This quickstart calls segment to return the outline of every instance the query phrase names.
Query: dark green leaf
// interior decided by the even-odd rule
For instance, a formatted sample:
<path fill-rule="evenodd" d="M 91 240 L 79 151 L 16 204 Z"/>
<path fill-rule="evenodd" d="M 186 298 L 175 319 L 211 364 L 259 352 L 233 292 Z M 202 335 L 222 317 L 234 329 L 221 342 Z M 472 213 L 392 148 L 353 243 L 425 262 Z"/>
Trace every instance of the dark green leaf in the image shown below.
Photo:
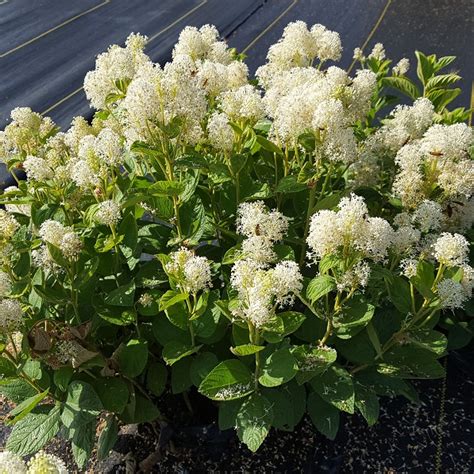
<path fill-rule="evenodd" d="M 338 432 L 340 419 L 339 410 L 330 404 L 325 402 L 317 393 L 311 392 L 308 397 L 307 405 L 309 414 L 314 425 L 323 435 L 332 440 L 334 440 Z"/>

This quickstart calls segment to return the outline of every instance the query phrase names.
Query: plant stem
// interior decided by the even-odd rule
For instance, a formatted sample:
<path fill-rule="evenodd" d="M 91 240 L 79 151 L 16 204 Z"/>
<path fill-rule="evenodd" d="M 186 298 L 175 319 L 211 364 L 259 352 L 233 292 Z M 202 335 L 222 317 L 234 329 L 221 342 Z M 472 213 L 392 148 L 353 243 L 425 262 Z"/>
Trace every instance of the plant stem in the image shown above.
<path fill-rule="evenodd" d="M 309 199 L 304 230 L 302 246 L 301 254 L 300 259 L 300 267 L 303 266 L 306 255 L 306 245 L 307 245 L 306 241 L 309 231 L 311 217 L 313 212 L 312 212 L 315 204 L 316 188 L 316 183 L 312 181 L 309 194 Z"/>
<path fill-rule="evenodd" d="M 332 331 L 332 320 L 329 318 L 328 317 L 326 331 L 322 339 L 319 341 L 319 345 L 321 346 L 325 345 L 325 344 L 330 336 Z"/>

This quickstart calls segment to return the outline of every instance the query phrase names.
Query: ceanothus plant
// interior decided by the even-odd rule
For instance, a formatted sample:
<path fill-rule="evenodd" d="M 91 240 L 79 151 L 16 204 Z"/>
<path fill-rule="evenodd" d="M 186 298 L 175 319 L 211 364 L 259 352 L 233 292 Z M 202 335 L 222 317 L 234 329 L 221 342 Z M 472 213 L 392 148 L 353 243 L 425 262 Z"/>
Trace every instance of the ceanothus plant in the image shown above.
<path fill-rule="evenodd" d="M 189 391 L 203 403 L 218 404 L 220 429 L 235 428 L 241 441 L 255 452 L 271 429 L 292 430 L 307 412 L 320 432 L 333 440 L 338 430 L 340 412 L 360 412 L 371 426 L 378 418 L 379 396 L 396 394 L 417 401 L 410 378 L 441 378 L 445 372 L 438 360 L 449 349 L 468 344 L 472 333 L 474 271 L 469 264 L 469 244 L 472 239 L 474 174 L 472 129 L 465 123 L 471 112 L 447 107 L 459 93 L 457 74 L 441 73 L 455 58 L 417 55 L 419 84 L 407 76 L 410 61 L 403 59 L 391 69 L 381 44 L 368 55 L 355 51 L 360 67 L 353 76 L 332 63 L 342 56 L 339 35 L 320 25 L 290 23 L 251 82 L 242 57 L 220 40 L 214 26 L 185 27 L 174 50 L 172 61 L 160 67 L 145 55 L 146 37 L 131 34 L 124 47 L 115 45 L 97 58 L 95 69 L 87 74 L 83 88 L 96 112 L 90 123 L 78 116 L 64 133 L 51 120 L 23 107 L 13 110 L 11 122 L 0 135 L 0 156 L 10 170 L 24 169 L 27 178 L 1 194 L 0 227 L 0 393 L 16 404 L 5 422 L 14 426 L 0 461 L 0 470 L 24 463 L 19 456 L 36 453 L 61 430 L 70 440 L 78 467 L 84 469 L 96 444 L 98 458 L 104 458 L 115 443 L 119 424 L 166 421 L 160 410 L 164 393 L 182 396 L 191 411 Z M 413 103 L 395 106 L 401 93 Z M 40 453 L 37 462 L 57 462 Z"/>

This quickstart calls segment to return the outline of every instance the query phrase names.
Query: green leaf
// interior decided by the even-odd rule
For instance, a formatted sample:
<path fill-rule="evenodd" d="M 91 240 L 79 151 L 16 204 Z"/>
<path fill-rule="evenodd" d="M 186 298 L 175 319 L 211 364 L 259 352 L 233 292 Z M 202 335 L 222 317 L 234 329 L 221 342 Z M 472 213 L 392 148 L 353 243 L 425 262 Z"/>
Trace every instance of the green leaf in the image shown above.
<path fill-rule="evenodd" d="M 283 152 L 281 148 L 276 145 L 272 142 L 260 135 L 257 135 L 256 140 L 259 145 L 264 149 L 273 153 L 275 153 L 279 155 L 283 155 Z"/>
<path fill-rule="evenodd" d="M 126 424 L 152 422 L 160 416 L 160 411 L 152 401 L 139 394 L 134 391 L 131 394 L 129 403 L 119 418 Z"/>
<path fill-rule="evenodd" d="M 437 354 L 427 350 L 414 346 L 407 345 L 395 347 L 385 353 L 384 358 L 384 362 L 377 365 L 377 372 L 394 377 L 406 378 L 431 379 L 441 378 L 445 376 L 445 371 L 442 365 L 436 360 Z"/>
<path fill-rule="evenodd" d="M 272 406 L 273 414 L 273 419 L 272 426 L 280 430 L 292 431 L 302 418 L 306 410 L 306 388 L 290 381 L 290 383 L 277 388 L 263 389 L 262 393 L 268 400 Z"/>
<path fill-rule="evenodd" d="M 241 406 L 236 418 L 237 433 L 239 438 L 252 452 L 256 452 L 268 434 L 273 420 L 273 413 L 271 403 L 262 395 L 256 392 L 246 399 Z"/>
<path fill-rule="evenodd" d="M 126 345 L 119 348 L 117 359 L 121 372 L 128 377 L 135 377 L 141 374 L 146 366 L 148 358 L 148 347 L 147 342 L 134 339 L 131 339 Z"/>
<path fill-rule="evenodd" d="M 219 429 L 223 431 L 229 429 L 235 428 L 237 424 L 237 415 L 241 407 L 244 400 L 242 399 L 237 399 L 219 403 L 219 407 L 218 420 Z"/>
<path fill-rule="evenodd" d="M 414 51 L 418 62 L 417 65 L 417 75 L 421 82 L 425 85 L 432 76 L 434 72 L 434 68 L 432 63 L 428 57 L 419 51 Z"/>
<path fill-rule="evenodd" d="M 134 301 L 135 289 L 135 284 L 133 280 L 128 283 L 117 288 L 109 293 L 104 299 L 105 303 L 114 306 L 129 307 L 133 306 Z"/>
<path fill-rule="evenodd" d="M 306 290 L 306 295 L 311 302 L 314 303 L 322 297 L 329 293 L 336 288 L 336 283 L 333 277 L 326 275 L 319 275 L 310 281 Z"/>
<path fill-rule="evenodd" d="M 249 355 L 254 354 L 261 351 L 266 347 L 262 346 L 259 346 L 249 343 L 247 344 L 246 344 L 234 347 L 231 347 L 230 350 L 234 355 L 241 356 L 245 356 Z"/>
<path fill-rule="evenodd" d="M 14 364 L 9 360 L 7 358 L 3 357 L 0 356 L 0 379 L 3 379 L 7 377 L 15 376 L 16 374 L 16 368 Z M 1 392 L 1 387 L 0 390 Z"/>
<path fill-rule="evenodd" d="M 344 369 L 336 366 L 331 366 L 327 371 L 311 380 L 311 385 L 316 392 L 327 402 L 331 404 L 340 410 L 353 414 L 354 412 L 354 398 L 355 398 L 352 378 L 348 372 Z"/>
<path fill-rule="evenodd" d="M 275 190 L 276 193 L 288 194 L 300 192 L 308 189 L 306 184 L 298 182 L 296 176 L 286 176 L 281 179 L 278 184 Z"/>
<path fill-rule="evenodd" d="M 82 471 L 85 467 L 90 459 L 95 442 L 96 423 L 95 420 L 81 426 L 79 429 L 73 429 L 71 439 L 71 447 L 75 462 Z"/>
<path fill-rule="evenodd" d="M 266 326 L 263 334 L 263 338 L 267 341 L 272 343 L 276 343 L 281 341 L 284 337 L 293 333 L 298 330 L 303 323 L 306 318 L 305 314 L 294 311 L 286 311 L 288 312 L 279 313 L 277 316 L 278 322 L 278 326 L 273 326 L 277 330 L 272 331 L 273 327 L 272 326 Z"/>
<path fill-rule="evenodd" d="M 24 418 L 15 425 L 6 443 L 6 449 L 20 455 L 26 455 L 36 453 L 50 440 L 58 433 L 60 425 L 60 406 L 42 405 L 36 408 Z"/>
<path fill-rule="evenodd" d="M 173 181 L 158 181 L 149 186 L 148 190 L 152 195 L 161 197 L 170 196 L 179 196 L 185 189 L 184 183 Z"/>
<path fill-rule="evenodd" d="M 94 387 L 102 403 L 104 409 L 111 412 L 121 414 L 128 402 L 130 393 L 127 383 L 121 377 L 102 377 L 95 380 Z"/>
<path fill-rule="evenodd" d="M 251 372 L 243 363 L 235 359 L 231 359 L 222 362 L 215 367 L 206 377 L 199 386 L 199 392 L 204 395 L 213 400 L 221 401 L 230 400 L 243 397 L 253 392 L 254 388 Z"/>
<path fill-rule="evenodd" d="M 391 87 L 400 91 L 409 97 L 414 100 L 418 98 L 421 94 L 417 86 L 408 78 L 404 76 L 393 76 L 391 77 L 383 77 L 382 83 L 384 86 Z"/>
<path fill-rule="evenodd" d="M 445 335 L 440 332 L 430 329 L 421 328 L 408 332 L 408 339 L 409 343 L 432 352 L 440 356 L 446 352 L 447 348 L 448 341 Z"/>
<path fill-rule="evenodd" d="M 192 386 L 192 381 L 190 375 L 190 369 L 192 362 L 192 358 L 186 358 L 179 361 L 173 365 L 171 373 L 171 385 L 173 394 L 181 393 L 185 391 Z"/>
<path fill-rule="evenodd" d="M 355 398 L 355 405 L 367 422 L 369 426 L 374 425 L 378 419 L 379 415 L 379 401 L 377 396 L 374 391 L 370 388 L 359 383 L 360 382 L 354 382 Z"/>
<path fill-rule="evenodd" d="M 435 277 L 435 269 L 433 264 L 425 260 L 421 260 L 418 262 L 416 275 L 411 278 L 411 281 L 415 287 L 424 297 L 428 299 L 432 299 L 434 295 L 431 289 L 433 285 Z"/>
<path fill-rule="evenodd" d="M 430 90 L 440 88 L 446 88 L 462 79 L 459 75 L 452 73 L 449 74 L 444 74 L 435 76 L 430 78 L 425 86 L 426 90 Z"/>
<path fill-rule="evenodd" d="M 162 356 L 164 360 L 168 365 L 172 365 L 181 359 L 197 352 L 203 345 L 195 346 L 190 346 L 183 344 L 179 341 L 170 341 L 165 345 L 163 349 Z"/>
<path fill-rule="evenodd" d="M 151 393 L 156 396 L 160 396 L 164 392 L 166 385 L 168 374 L 165 365 L 159 362 L 153 362 L 148 368 L 146 378 L 146 385 L 148 389 Z"/>
<path fill-rule="evenodd" d="M 272 353 L 265 361 L 262 368 L 262 375 L 258 378 L 261 385 L 268 387 L 273 387 L 281 385 L 291 380 L 296 375 L 298 368 L 297 362 L 295 358 L 291 353 L 289 349 L 279 349 Z"/>
<path fill-rule="evenodd" d="M 181 293 L 173 290 L 169 290 L 163 294 L 160 300 L 160 311 L 163 311 L 180 302 L 185 300 L 189 296 L 185 293 Z"/>
<path fill-rule="evenodd" d="M 368 337 L 374 348 L 378 357 L 382 359 L 382 349 L 380 341 L 376 330 L 372 322 L 369 322 L 367 326 L 367 333 Z"/>
<path fill-rule="evenodd" d="M 405 315 L 411 312 L 411 300 L 410 287 L 408 282 L 404 278 L 397 276 L 393 276 L 390 278 L 385 278 L 388 287 L 389 297 L 392 302 L 399 312 Z"/>
<path fill-rule="evenodd" d="M 96 419 L 103 407 L 100 399 L 91 385 L 83 381 L 75 380 L 68 386 L 67 398 L 62 411 L 61 418 L 62 423 L 68 428 L 76 430 Z"/>
<path fill-rule="evenodd" d="M 21 403 L 17 405 L 14 409 L 9 412 L 8 417 L 7 425 L 14 424 L 21 420 L 31 412 L 49 393 L 49 389 L 46 390 L 31 397 L 25 400 Z"/>
<path fill-rule="evenodd" d="M 337 359 L 337 351 L 334 349 L 326 346 L 322 347 L 303 346 L 299 346 L 293 351 L 293 355 L 296 357 L 298 364 L 298 372 L 296 375 L 296 379 L 299 384 L 302 384 L 310 380 L 317 375 L 324 373 Z"/>
<path fill-rule="evenodd" d="M 456 60 L 456 56 L 445 56 L 440 58 L 439 58 L 437 62 L 435 63 L 434 68 L 435 72 L 437 72 L 446 67 L 452 63 Z"/>
<path fill-rule="evenodd" d="M 307 404 L 308 412 L 313 423 L 318 430 L 325 436 L 331 440 L 334 440 L 338 432 L 340 420 L 339 410 L 330 404 L 325 402 L 317 393 L 311 392 L 308 397 Z"/>
<path fill-rule="evenodd" d="M 212 370 L 217 366 L 219 362 L 217 358 L 213 353 L 209 352 L 204 352 L 197 355 L 193 360 L 190 367 L 190 377 L 194 385 L 198 388 L 201 383 Z"/>
<path fill-rule="evenodd" d="M 23 379 L 14 378 L 14 379 L 9 378 L 0 380 L 0 394 L 4 395 L 7 398 L 15 403 L 21 403 L 23 400 L 35 395 L 37 393 L 35 389 Z"/>
<path fill-rule="evenodd" d="M 117 440 L 118 436 L 118 426 L 116 418 L 112 415 L 108 415 L 106 419 L 106 423 L 99 436 L 98 442 L 97 453 L 97 458 L 100 462 L 105 459 L 113 448 Z"/>
<path fill-rule="evenodd" d="M 375 310 L 374 306 L 358 298 L 353 298 L 350 302 L 348 307 L 344 308 L 342 312 L 338 316 L 333 318 L 333 325 L 336 330 L 336 333 L 339 338 L 346 339 L 351 337 L 358 333 L 359 331 L 371 321 Z"/>

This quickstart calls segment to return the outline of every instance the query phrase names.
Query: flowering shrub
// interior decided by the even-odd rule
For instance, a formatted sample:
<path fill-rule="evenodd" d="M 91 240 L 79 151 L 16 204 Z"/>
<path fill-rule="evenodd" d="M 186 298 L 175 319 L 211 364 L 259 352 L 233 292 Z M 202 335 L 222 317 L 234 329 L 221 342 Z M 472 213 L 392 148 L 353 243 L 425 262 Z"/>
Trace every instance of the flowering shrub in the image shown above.
<path fill-rule="evenodd" d="M 116 441 L 118 423 L 136 423 L 160 419 L 159 396 L 166 390 L 178 395 L 193 389 L 218 404 L 220 428 L 235 428 L 241 441 L 254 451 L 260 446 L 271 428 L 292 430 L 307 411 L 317 429 L 332 440 L 338 430 L 339 412 L 360 412 L 370 426 L 377 421 L 380 395 L 402 395 L 413 401 L 418 397 L 408 379 L 443 377 L 444 369 L 437 359 L 469 342 L 472 332 L 474 270 L 469 265 L 469 241 L 472 236 L 474 171 L 472 158 L 473 130 L 465 123 L 471 111 L 447 108 L 461 90 L 453 87 L 460 77 L 444 71 L 456 58 L 417 54 L 417 82 L 407 78 L 408 60 L 404 58 L 392 69 L 381 44 L 366 58 L 356 49 L 360 68 L 353 76 L 331 64 L 342 56 L 339 35 L 318 24 L 290 23 L 251 82 L 243 58 L 219 39 L 215 27 L 185 28 L 173 52 L 173 60 L 162 67 L 143 54 L 146 38 L 132 33 L 124 47 L 114 46 L 97 58 L 95 70 L 87 74 L 83 88 L 96 112 L 91 124 L 77 116 L 68 131 L 61 133 L 52 121 L 23 107 L 12 111 L 12 121 L 0 135 L 1 156 L 10 169 L 24 168 L 27 178 L 1 195 L 0 226 L 1 269 L 0 278 L 1 374 L 0 391 L 17 404 L 6 421 L 14 426 L 6 448 L 19 456 L 36 452 L 62 428 L 69 440 L 80 469 L 88 462 L 98 431 L 98 457 L 104 457 Z M 414 103 L 393 107 L 403 94 Z M 5 462 L 21 462 L 12 454 Z"/>

